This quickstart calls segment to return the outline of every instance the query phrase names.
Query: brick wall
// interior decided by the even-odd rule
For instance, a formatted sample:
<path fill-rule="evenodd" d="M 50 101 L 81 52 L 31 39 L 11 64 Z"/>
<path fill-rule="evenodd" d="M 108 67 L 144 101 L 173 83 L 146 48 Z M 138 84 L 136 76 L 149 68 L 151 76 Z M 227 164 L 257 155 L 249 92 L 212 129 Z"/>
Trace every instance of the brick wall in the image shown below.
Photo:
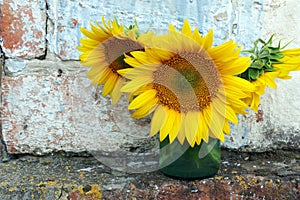
<path fill-rule="evenodd" d="M 152 1 L 140 0 L 122 1 L 118 0 L 104 1 L 95 0 L 91 1 L 83 0 L 66 1 L 60 0 L 33 0 L 29 1 L 15 0 L 1 0 L 0 5 L 0 28 L 1 50 L 5 57 L 2 67 L 2 100 L 1 109 L 3 142 L 6 146 L 9 153 L 24 153 L 43 154 L 60 150 L 78 152 L 96 150 L 114 151 L 123 148 L 133 148 L 142 146 L 152 141 L 147 136 L 149 129 L 149 119 L 139 120 L 130 119 L 129 114 L 126 110 L 127 103 L 124 97 L 116 107 L 111 106 L 109 98 L 102 98 L 99 94 L 100 88 L 90 86 L 90 82 L 85 76 L 87 69 L 81 66 L 78 61 L 79 53 L 76 48 L 79 44 L 79 40 L 82 36 L 78 27 L 89 28 L 89 21 L 101 20 L 103 13 L 109 20 L 116 16 L 120 22 L 127 25 L 132 24 L 134 16 L 144 31 L 152 21 L 152 28 L 159 32 L 165 32 L 170 22 L 180 29 L 184 18 L 188 18 L 194 28 L 198 26 L 201 32 L 206 33 L 212 27 L 215 31 L 215 44 L 219 44 L 230 39 L 234 39 L 245 47 L 250 48 L 253 41 L 260 37 L 266 39 L 273 33 L 287 41 L 294 39 L 293 46 L 300 46 L 300 40 L 298 36 L 300 24 L 299 4 L 292 0 L 260 0 L 256 1 L 248 0 L 198 1 L 194 0 L 178 1 Z M 292 148 L 299 149 L 300 109 L 300 73 L 293 73 L 294 78 L 287 81 L 278 81 L 278 90 L 268 90 L 267 94 L 263 96 L 261 108 L 263 113 L 260 117 L 254 113 L 244 116 L 240 116 L 240 124 L 232 127 L 232 134 L 227 139 L 223 146 L 235 149 L 239 148 L 250 151 L 261 151 L 271 148 Z"/>

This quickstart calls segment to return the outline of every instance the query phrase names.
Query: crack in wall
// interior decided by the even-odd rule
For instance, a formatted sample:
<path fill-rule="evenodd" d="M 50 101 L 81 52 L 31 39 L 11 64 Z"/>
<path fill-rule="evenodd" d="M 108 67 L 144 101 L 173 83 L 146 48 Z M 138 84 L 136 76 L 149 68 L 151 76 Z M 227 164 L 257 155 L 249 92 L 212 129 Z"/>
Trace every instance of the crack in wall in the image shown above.
<path fill-rule="evenodd" d="M 3 139 L 2 130 L 2 112 L 0 112 L 0 116 L 1 120 L 0 125 L 0 139 L 1 143 L 0 144 L 0 156 L 2 159 L 3 160 L 8 157 L 7 154 L 7 149 L 5 143 Z M 4 66 L 5 58 L 4 54 L 2 50 L 3 39 L 1 37 L 0 40 L 0 88 L 2 88 L 2 77 L 4 74 Z M 0 33 L 4 32 L 2 25 L 3 20 L 3 16 L 1 6 L 0 9 Z M 2 108 L 2 93 L 1 91 L 1 96 L 0 100 L 1 106 Z"/>
<path fill-rule="evenodd" d="M 49 16 L 48 14 L 49 6 L 47 0 L 44 0 L 45 6 L 44 8 L 45 12 L 46 19 L 45 22 L 45 39 L 44 37 L 45 43 L 45 53 L 42 55 L 38 57 L 35 57 L 35 59 L 41 60 L 45 60 L 47 58 L 48 48 L 48 39 L 47 41 L 48 27 Z"/>
<path fill-rule="evenodd" d="M 51 13 L 51 5 L 48 0 L 44 0 L 44 1 L 46 5 L 46 48 L 47 52 L 45 53 L 49 54 L 49 57 L 52 58 L 56 59 L 60 62 L 66 63 L 64 62 L 69 60 L 63 60 L 63 58 L 59 55 L 56 53 L 54 49 L 53 48 L 51 52 L 51 48 L 50 46 L 53 38 L 51 40 L 51 37 L 55 37 L 54 35 L 57 34 L 58 30 L 57 31 L 55 27 L 56 25 L 55 19 L 51 18 L 50 14 L 48 13 Z M 52 9 L 54 9 L 53 7 Z"/>
<path fill-rule="evenodd" d="M 0 157 L 2 158 L 2 162 L 3 161 L 9 160 L 9 155 L 7 153 L 7 148 L 5 143 L 3 139 L 2 128 L 2 109 L 0 109 L 0 116 L 1 120 L 0 125 L 0 142 L 1 140 L 0 147 Z M 1 44 L 0 46 L 0 79 L 0 88 L 2 89 L 2 77 L 4 74 L 4 68 L 5 58 L 4 54 L 2 50 L 2 46 Z M 0 100 L 1 106 L 2 108 L 2 91 L 1 92 L 1 96 Z M 1 43 L 2 44 L 2 40 Z"/>
<path fill-rule="evenodd" d="M 0 8 L 0 79 L 1 95 L 0 102 L 1 106 L 0 111 L 0 120 L 1 118 L 0 125 L 0 157 L 3 162 L 8 161 L 12 155 L 8 154 L 7 147 L 7 145 L 3 139 L 2 124 L 2 113 L 2 106 L 3 104 L 2 99 L 3 101 L 2 92 L 2 80 L 4 76 L 9 76 L 10 74 L 9 70 L 7 70 L 5 63 L 6 59 L 7 60 L 11 58 L 6 57 L 4 51 L 4 45 L 3 34 L 1 34 L 5 31 L 3 27 L 3 13 L 1 7 Z M 48 21 L 49 18 L 48 13 L 48 4 L 47 0 L 44 0 L 45 4 L 44 8 L 43 9 L 45 13 L 46 18 L 45 19 L 45 37 L 43 38 L 45 41 L 45 50 L 44 54 L 34 58 L 34 59 L 41 60 L 46 60 L 47 55 L 48 51 L 48 39 L 47 41 Z M 13 61 L 16 58 L 12 58 Z M 31 60 L 33 59 L 28 59 Z"/>

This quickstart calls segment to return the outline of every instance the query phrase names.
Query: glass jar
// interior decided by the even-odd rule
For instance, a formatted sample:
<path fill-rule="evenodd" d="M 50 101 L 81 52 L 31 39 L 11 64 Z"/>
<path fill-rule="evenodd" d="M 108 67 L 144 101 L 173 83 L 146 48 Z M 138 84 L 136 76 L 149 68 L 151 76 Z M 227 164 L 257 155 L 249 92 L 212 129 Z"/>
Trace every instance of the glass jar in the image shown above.
<path fill-rule="evenodd" d="M 214 176 L 218 172 L 220 165 L 220 157 L 221 153 L 220 142 L 218 139 L 210 138 L 208 143 L 202 141 L 199 145 L 195 144 L 192 148 L 185 140 L 184 144 L 180 144 L 177 140 L 170 144 L 168 137 L 164 141 L 160 142 L 160 156 L 159 161 L 160 169 L 165 175 L 176 178 L 191 179 L 198 179 L 210 177 Z"/>

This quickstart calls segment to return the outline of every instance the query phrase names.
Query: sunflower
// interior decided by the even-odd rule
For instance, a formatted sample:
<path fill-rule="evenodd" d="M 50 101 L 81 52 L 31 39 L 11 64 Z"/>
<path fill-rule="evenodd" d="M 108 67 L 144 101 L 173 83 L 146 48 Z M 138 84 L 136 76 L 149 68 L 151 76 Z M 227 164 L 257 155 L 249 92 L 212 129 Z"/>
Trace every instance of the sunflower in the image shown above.
<path fill-rule="evenodd" d="M 278 77 L 278 78 L 283 79 L 288 79 L 292 77 L 288 75 L 291 71 L 295 71 L 300 70 L 300 48 L 294 48 L 292 49 L 280 50 L 281 55 L 282 53 L 282 57 L 281 60 L 280 58 L 278 63 L 274 63 L 274 67 L 275 71 L 279 72 Z"/>
<path fill-rule="evenodd" d="M 212 29 L 206 36 L 202 37 L 197 29 L 192 31 L 187 20 L 185 20 L 181 31 L 175 29 L 171 23 L 168 34 L 154 37 L 152 42 L 153 46 L 150 48 L 146 48 L 144 52 L 139 51 L 131 52 L 132 57 L 126 55 L 125 62 L 134 67 L 117 71 L 130 80 L 120 90 L 124 92 L 131 93 L 134 97 L 127 108 L 134 111 L 131 117 L 141 118 L 146 116 L 153 112 L 153 115 L 151 123 L 150 136 L 153 136 L 159 132 L 160 142 L 169 137 L 170 144 L 177 138 L 182 145 L 186 140 L 192 148 L 196 144 L 200 144 L 203 139 L 207 143 L 210 137 L 217 138 L 224 142 L 224 134 L 230 134 L 229 120 L 230 121 L 238 124 L 237 113 L 244 113 L 248 105 L 240 99 L 248 97 L 249 93 L 254 92 L 254 86 L 250 82 L 236 76 L 246 70 L 250 63 L 250 58 L 239 56 L 240 50 L 234 42 L 230 41 L 216 47 L 212 47 L 213 39 L 213 33 Z"/>
<path fill-rule="evenodd" d="M 267 42 L 259 39 L 254 43 L 254 48 L 251 50 L 244 51 L 252 54 L 251 55 L 252 63 L 246 71 L 239 75 L 241 77 L 252 82 L 255 86 L 256 89 L 252 93 L 250 97 L 243 99 L 249 105 L 256 113 L 260 104 L 260 96 L 263 94 L 266 87 L 276 88 L 276 78 L 283 79 L 290 79 L 289 72 L 300 70 L 300 48 L 286 49 L 285 51 L 284 49 L 287 45 L 280 47 L 280 42 L 277 47 L 272 45 L 272 39 L 274 35 L 273 34 Z M 261 47 L 258 46 L 259 43 L 263 43 Z"/>
<path fill-rule="evenodd" d="M 259 76 L 260 77 L 256 80 L 251 82 L 255 87 L 254 93 L 253 91 L 250 96 L 242 100 L 247 104 L 248 104 L 250 108 L 256 112 L 258 112 L 258 110 L 260 103 L 260 99 L 261 95 L 265 93 L 265 88 L 268 86 L 272 88 L 277 88 L 275 80 L 279 75 L 281 73 L 277 72 L 266 72 Z"/>
<path fill-rule="evenodd" d="M 93 85 L 100 85 L 104 84 L 102 92 L 102 97 L 110 94 L 113 104 L 117 103 L 121 95 L 120 89 L 126 80 L 116 72 L 117 70 L 131 67 L 124 62 L 124 54 L 130 54 L 131 51 L 143 50 L 146 41 L 149 41 L 149 37 L 152 33 L 143 34 L 138 37 L 139 31 L 133 26 L 128 30 L 123 26 L 119 25 L 116 19 L 112 21 L 108 20 L 106 24 L 103 15 L 102 20 L 102 25 L 97 22 L 95 25 L 91 23 L 91 31 L 84 28 L 79 29 L 87 37 L 80 40 L 81 45 L 77 49 L 83 53 L 80 56 L 80 61 L 83 66 L 91 67 L 87 75 L 87 77 L 91 80 Z"/>

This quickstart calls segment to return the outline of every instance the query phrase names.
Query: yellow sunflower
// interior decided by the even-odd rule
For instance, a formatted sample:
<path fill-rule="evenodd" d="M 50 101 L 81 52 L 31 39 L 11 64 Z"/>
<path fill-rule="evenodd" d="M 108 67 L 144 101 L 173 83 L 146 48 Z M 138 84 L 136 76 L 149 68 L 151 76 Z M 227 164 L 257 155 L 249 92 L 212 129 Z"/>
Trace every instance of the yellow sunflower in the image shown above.
<path fill-rule="evenodd" d="M 123 61 L 124 55 L 134 51 L 143 50 L 146 41 L 149 41 L 149 36 L 153 33 L 144 34 L 137 37 L 138 31 L 134 28 L 127 30 L 123 26 L 119 25 L 116 19 L 112 21 L 108 20 L 106 24 L 103 15 L 102 20 L 102 25 L 97 22 L 95 25 L 91 24 L 91 31 L 83 28 L 79 29 L 87 37 L 80 40 L 81 45 L 77 49 L 83 53 L 79 57 L 82 65 L 89 67 L 91 67 L 87 75 L 89 79 L 91 79 L 93 85 L 99 85 L 104 84 L 102 91 L 102 97 L 110 94 L 113 104 L 117 103 L 121 95 L 120 89 L 126 80 L 116 72 L 117 70 L 131 67 Z"/>
<path fill-rule="evenodd" d="M 276 88 L 276 84 L 275 80 L 279 75 L 281 73 L 277 72 L 266 72 L 259 76 L 260 77 L 256 80 L 251 82 L 255 87 L 254 93 L 253 91 L 250 96 L 244 99 L 243 99 L 246 104 L 248 104 L 250 108 L 256 112 L 258 112 L 258 107 L 259 109 L 261 95 L 265 93 L 265 88 L 268 86 L 272 88 Z"/>
<path fill-rule="evenodd" d="M 155 37 L 152 42 L 153 46 L 150 48 L 146 48 L 144 52 L 131 52 L 132 57 L 126 56 L 125 61 L 134 68 L 123 69 L 118 71 L 122 75 L 130 80 L 120 90 L 134 95 L 133 99 L 130 103 L 128 109 L 135 110 L 131 117 L 142 118 L 154 112 L 151 123 L 150 136 L 153 136 L 159 132 L 161 142 L 169 136 L 170 144 L 177 138 L 182 145 L 185 140 L 193 147 L 197 142 L 198 146 L 202 140 L 208 142 L 209 136 L 224 141 L 224 134 L 230 134 L 229 120 L 230 121 L 238 124 L 237 113 L 243 113 L 247 106 L 241 99 L 248 97 L 249 93 L 254 91 L 254 86 L 250 82 L 236 76 L 246 70 L 250 63 L 250 58 L 239 56 L 240 50 L 234 42 L 230 41 L 216 47 L 212 47 L 213 39 L 213 31 L 210 31 L 204 38 L 196 28 L 193 32 L 187 20 L 185 20 L 181 31 L 176 30 L 172 25 L 170 25 L 168 34 Z"/>
<path fill-rule="evenodd" d="M 288 79 L 292 77 L 288 75 L 291 71 L 295 71 L 300 70 L 300 48 L 294 48 L 292 49 L 281 50 L 280 53 L 282 54 L 282 58 L 281 59 L 280 58 L 278 63 L 275 63 L 273 64 L 275 71 L 279 72 L 278 77 L 279 78 L 284 79 Z"/>
<path fill-rule="evenodd" d="M 279 43 L 277 47 L 272 46 L 272 42 L 273 34 L 267 43 L 260 39 L 256 41 L 253 49 L 245 52 L 251 53 L 252 63 L 246 71 L 242 73 L 241 77 L 252 82 L 256 88 L 250 97 L 243 99 L 256 113 L 260 104 L 260 96 L 263 94 L 266 87 L 276 88 L 276 78 L 285 79 L 292 78 L 289 75 L 290 72 L 300 70 L 300 48 L 288 49 L 284 50 L 285 47 L 281 48 Z M 260 49 L 257 45 L 259 42 L 263 44 Z"/>

